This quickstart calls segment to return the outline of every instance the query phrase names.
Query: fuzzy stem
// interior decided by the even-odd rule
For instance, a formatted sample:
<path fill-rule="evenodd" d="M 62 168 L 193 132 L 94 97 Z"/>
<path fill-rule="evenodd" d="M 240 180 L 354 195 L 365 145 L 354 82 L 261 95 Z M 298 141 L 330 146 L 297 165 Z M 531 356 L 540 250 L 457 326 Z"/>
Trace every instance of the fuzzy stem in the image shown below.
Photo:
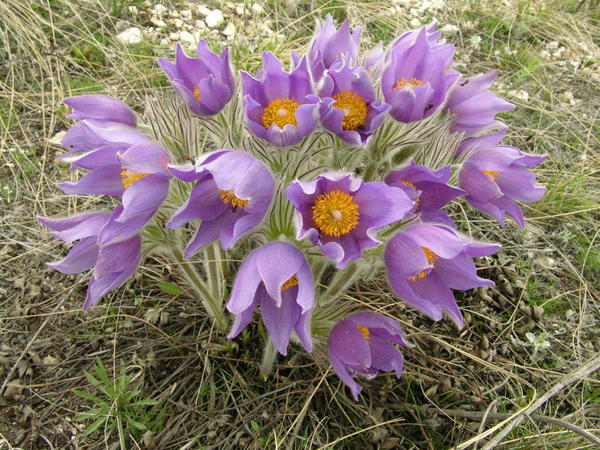
<path fill-rule="evenodd" d="M 211 292 L 215 294 L 217 298 L 216 298 L 220 308 L 222 297 L 222 282 L 223 278 L 221 261 L 217 256 L 216 248 L 220 244 L 215 242 L 207 246 L 204 253 L 205 255 L 205 260 L 204 264 L 208 279 L 208 286 Z"/>
<path fill-rule="evenodd" d="M 260 371 L 261 376 L 266 379 L 272 373 L 274 365 L 276 361 L 277 357 L 277 351 L 273 344 L 270 336 L 264 348 L 261 362 Z"/>
<path fill-rule="evenodd" d="M 333 278 L 329 286 L 321 296 L 323 300 L 322 304 L 326 304 L 334 300 L 339 294 L 345 290 L 361 275 L 362 271 L 360 264 L 356 261 L 352 261 L 344 269 L 337 272 Z"/>
<path fill-rule="evenodd" d="M 228 326 L 228 321 L 222 310 L 219 299 L 215 299 L 210 290 L 195 270 L 188 262 L 184 260 L 182 252 L 177 248 L 172 247 L 170 250 L 177 264 L 180 268 L 189 284 L 192 289 L 202 302 L 209 315 L 213 318 L 219 330 L 224 332 Z"/>

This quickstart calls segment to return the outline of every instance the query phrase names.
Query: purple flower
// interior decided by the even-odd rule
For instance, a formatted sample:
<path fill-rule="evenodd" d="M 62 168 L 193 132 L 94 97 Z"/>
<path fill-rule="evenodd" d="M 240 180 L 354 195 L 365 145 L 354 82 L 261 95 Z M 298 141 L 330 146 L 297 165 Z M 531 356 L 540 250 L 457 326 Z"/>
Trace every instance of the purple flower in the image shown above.
<path fill-rule="evenodd" d="M 418 33 L 414 31 L 406 34 L 395 42 L 390 48 L 388 58 L 389 62 L 383 72 L 382 79 L 382 92 L 387 103 L 391 105 L 390 113 L 396 120 L 406 123 L 423 119 L 434 113 L 445 101 L 448 90 L 458 77 L 458 73 L 449 72 L 449 67 L 452 61 L 454 53 L 454 47 L 448 44 L 436 43 L 436 33 L 432 33 L 427 27 L 422 27 Z"/>
<path fill-rule="evenodd" d="M 450 91 L 445 108 L 456 115 L 456 120 L 451 128 L 451 132 L 463 132 L 467 138 L 497 128 L 506 128 L 503 123 L 494 119 L 497 113 L 514 109 L 514 105 L 488 91 L 498 72 L 493 71 L 486 74 L 479 75 L 469 78 L 459 78 L 456 85 Z"/>
<path fill-rule="evenodd" d="M 455 154 L 455 158 L 461 155 L 466 151 L 474 151 L 491 147 L 499 143 L 506 135 L 507 129 L 503 129 L 494 133 L 486 135 L 476 137 L 472 137 L 462 140 L 459 145 Z"/>
<path fill-rule="evenodd" d="M 394 169 L 385 179 L 386 184 L 402 189 L 416 205 L 408 217 L 419 215 L 422 222 L 439 222 L 456 228 L 454 222 L 442 208 L 452 200 L 464 194 L 463 190 L 447 185 L 451 175 L 451 166 L 446 166 L 434 172 L 425 166 L 417 165 L 412 160 L 410 164 Z"/>
<path fill-rule="evenodd" d="M 381 182 L 365 182 L 348 174 L 328 174 L 318 176 L 316 180 L 307 182 L 297 181 L 290 184 L 285 192 L 288 198 L 296 208 L 296 217 L 297 239 L 308 237 L 313 243 L 318 243 L 325 255 L 334 261 L 339 269 L 344 268 L 349 261 L 360 258 L 364 250 L 381 244 L 375 237 L 376 233 L 380 228 L 402 219 L 415 205 L 402 189 L 389 186 Z"/>
<path fill-rule="evenodd" d="M 505 225 L 504 218 L 505 213 L 511 216 L 520 227 L 524 228 L 524 218 L 522 210 L 515 201 L 528 202 L 533 202 L 541 200 L 547 188 L 535 185 L 536 179 L 534 173 L 526 166 L 533 167 L 546 160 L 547 156 L 530 155 L 522 152 L 517 148 L 506 146 L 494 146 L 492 147 L 475 149 L 469 158 L 463 165 L 459 173 L 459 185 L 467 194 L 465 198 L 474 207 L 492 216 L 503 226 Z"/>
<path fill-rule="evenodd" d="M 177 228 L 194 219 L 201 219 L 202 223 L 185 250 L 184 257 L 188 258 L 205 245 L 218 239 L 225 250 L 231 248 L 240 236 L 258 225 L 266 214 L 272 199 L 274 190 L 274 183 L 272 175 L 264 164 L 243 151 L 221 150 L 210 154 L 195 165 L 189 164 L 177 167 L 171 166 L 170 170 L 178 178 L 187 182 L 196 181 L 187 200 L 167 224 L 167 228 Z"/>
<path fill-rule="evenodd" d="M 135 114 L 127 105 L 120 101 L 111 97 L 97 94 L 90 94 L 75 97 L 65 98 L 64 103 L 71 107 L 73 112 L 67 116 L 78 120 L 92 119 L 104 121 L 116 122 L 135 127 L 137 122 Z"/>
<path fill-rule="evenodd" d="M 235 90 L 235 83 L 229 61 L 229 48 L 225 49 L 220 57 L 209 50 L 206 41 L 200 39 L 196 52 L 198 58 L 189 58 L 178 43 L 176 50 L 176 62 L 173 63 L 163 58 L 159 58 L 158 63 L 168 76 L 172 82 L 176 91 L 185 102 L 190 110 L 201 117 L 219 113 L 230 100 Z"/>
<path fill-rule="evenodd" d="M 477 277 L 475 266 L 471 258 L 489 255 L 498 250 L 501 246 L 473 241 L 461 235 L 450 227 L 433 224 L 415 224 L 396 233 L 388 243 L 385 250 L 384 259 L 387 269 L 389 282 L 394 292 L 409 305 L 421 311 L 436 321 L 442 319 L 442 312 L 446 312 L 459 327 L 463 327 L 463 319 L 452 293 L 451 289 L 466 290 L 479 286 L 491 286 L 494 282 Z"/>
<path fill-rule="evenodd" d="M 232 290 L 231 297 L 226 306 L 229 311 L 237 316 L 228 338 L 234 338 L 251 322 L 255 308 L 260 305 L 263 321 L 270 334 L 273 344 L 282 355 L 286 355 L 290 334 L 293 329 L 307 352 L 312 351 L 310 324 L 311 311 L 314 304 L 314 283 L 311 270 L 302 253 L 293 245 L 283 242 L 270 242 L 251 252 L 239 268 Z"/>
<path fill-rule="evenodd" d="M 324 72 L 333 67 L 337 63 L 341 61 L 343 57 L 351 61 L 356 62 L 362 30 L 361 26 L 350 29 L 349 21 L 345 20 L 339 30 L 335 28 L 332 17 L 329 13 L 323 22 L 317 21 L 315 33 L 309 50 L 308 55 L 311 71 L 315 81 L 319 81 Z"/>
<path fill-rule="evenodd" d="M 402 339 L 406 335 L 398 322 L 381 314 L 366 311 L 353 314 L 339 321 L 332 329 L 328 339 L 329 358 L 335 372 L 340 378 L 351 390 L 355 400 L 357 400 L 362 388 L 354 379 L 358 373 L 370 376 L 377 374 L 379 370 L 386 372 L 395 371 L 397 379 L 401 376 L 404 360 L 403 356 L 394 345 L 411 346 Z"/>
<path fill-rule="evenodd" d="M 91 212 L 64 218 L 39 218 L 40 222 L 54 231 L 53 235 L 67 242 L 80 241 L 73 246 L 66 257 L 59 261 L 47 265 L 63 273 L 70 274 L 79 273 L 94 268 L 88 287 L 88 291 L 83 308 L 85 310 L 94 305 L 108 292 L 117 288 L 132 276 L 139 263 L 141 252 L 141 238 L 137 235 L 108 246 L 100 246 L 97 239 L 103 228 L 109 225 L 111 220 L 109 212 Z"/>
<path fill-rule="evenodd" d="M 245 72 L 241 72 L 245 104 L 244 111 L 248 127 L 257 136 L 268 141 L 273 144 L 282 147 L 294 145 L 310 134 L 316 126 L 317 122 L 316 113 L 319 100 L 312 92 L 310 75 L 307 68 L 306 56 L 302 58 L 291 73 L 283 71 L 281 62 L 270 52 L 264 52 L 263 57 L 264 68 L 259 71 L 258 79 L 254 78 Z"/>
<path fill-rule="evenodd" d="M 321 120 L 324 127 L 334 132 L 343 140 L 352 145 L 366 145 L 373 132 L 383 121 L 390 106 L 376 100 L 374 90 L 367 73 L 362 67 L 355 67 L 351 69 L 347 60 L 346 63 L 329 69 L 324 77 L 319 95 L 322 100 L 320 107 Z"/>

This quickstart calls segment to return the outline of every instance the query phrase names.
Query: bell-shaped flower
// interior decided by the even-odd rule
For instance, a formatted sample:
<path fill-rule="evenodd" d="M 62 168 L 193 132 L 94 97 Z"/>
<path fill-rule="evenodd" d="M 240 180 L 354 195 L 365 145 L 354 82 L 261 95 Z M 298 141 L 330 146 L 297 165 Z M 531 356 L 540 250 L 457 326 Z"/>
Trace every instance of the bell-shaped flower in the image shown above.
<path fill-rule="evenodd" d="M 307 66 L 306 57 L 303 57 L 290 73 L 283 71 L 281 62 L 270 52 L 264 52 L 263 57 L 263 68 L 259 72 L 258 80 L 254 78 L 245 72 L 241 72 L 244 97 L 244 112 L 247 124 L 253 134 L 275 145 L 283 147 L 294 145 L 313 132 L 317 124 L 317 110 L 319 99 L 313 94 L 310 75 Z"/>
<path fill-rule="evenodd" d="M 405 334 L 398 322 L 381 314 L 367 311 L 352 314 L 339 321 L 331 330 L 328 340 L 329 359 L 335 372 L 351 390 L 355 401 L 363 388 L 354 380 L 359 373 L 369 377 L 374 376 L 380 371 L 386 372 L 395 371 L 396 377 L 400 377 L 403 371 L 404 357 L 394 344 L 405 346 L 413 346 L 404 341 Z"/>
<path fill-rule="evenodd" d="M 451 132 L 463 132 L 467 138 L 499 128 L 507 128 L 503 123 L 495 119 L 496 114 L 514 109 L 514 105 L 488 91 L 497 75 L 497 70 L 469 78 L 459 78 L 456 84 L 450 91 L 445 108 L 457 117 L 451 128 Z"/>
<path fill-rule="evenodd" d="M 448 184 L 451 174 L 451 166 L 446 166 L 434 172 L 425 166 L 417 165 L 412 160 L 409 164 L 392 170 L 384 181 L 389 185 L 402 189 L 416 205 L 407 218 L 419 215 L 422 222 L 437 222 L 456 227 L 454 222 L 442 208 L 455 198 L 464 195 L 463 191 Z"/>
<path fill-rule="evenodd" d="M 196 52 L 197 58 L 191 58 L 187 56 L 181 46 L 177 43 L 175 64 L 164 58 L 159 58 L 158 63 L 173 83 L 174 88 L 192 112 L 200 116 L 207 116 L 219 113 L 230 100 L 235 90 L 235 82 L 229 61 L 229 48 L 224 49 L 220 57 L 209 50 L 206 41 L 200 39 Z"/>
<path fill-rule="evenodd" d="M 346 62 L 328 70 L 322 81 L 319 95 L 322 100 L 320 106 L 321 121 L 324 127 L 335 133 L 344 141 L 352 145 L 362 146 L 366 145 L 374 131 L 383 121 L 390 106 L 376 100 L 375 91 L 364 68 L 360 67 L 350 68 L 348 59 Z"/>
<path fill-rule="evenodd" d="M 421 120 L 433 114 L 445 101 L 449 89 L 458 77 L 458 72 L 448 72 L 454 55 L 454 47 L 448 44 L 436 43 L 432 33 L 424 26 L 416 35 L 412 32 L 407 33 L 392 45 L 387 56 L 388 62 L 383 72 L 381 84 L 383 94 L 386 102 L 391 105 L 390 114 L 398 121 L 405 123 Z"/>
<path fill-rule="evenodd" d="M 505 225 L 504 216 L 508 213 L 522 229 L 525 225 L 524 216 L 520 206 L 514 201 L 533 202 L 541 200 L 547 188 L 540 186 L 536 186 L 536 176 L 528 167 L 533 167 L 543 162 L 548 156 L 533 155 L 524 153 L 517 148 L 506 146 L 494 146 L 482 149 L 474 150 L 462 167 L 459 173 L 459 185 L 467 194 L 465 198 L 474 207 L 492 216 L 503 226 Z"/>
<path fill-rule="evenodd" d="M 327 174 L 318 176 L 316 180 L 306 182 L 300 181 L 293 181 L 285 192 L 288 198 L 296 208 L 295 219 L 298 239 L 307 238 L 313 243 L 318 243 L 323 253 L 335 262 L 339 269 L 344 268 L 348 262 L 360 258 L 364 250 L 375 247 L 381 243 L 376 238 L 377 231 L 383 227 L 404 218 L 414 207 L 414 202 L 399 188 L 389 186 L 382 182 L 365 182 L 348 174 Z"/>
<path fill-rule="evenodd" d="M 195 219 L 201 219 L 201 223 L 196 233 L 185 249 L 184 255 L 187 259 L 205 245 L 219 239 L 224 249 L 230 249 L 242 235 L 258 225 L 264 217 L 270 205 L 274 191 L 274 180 L 268 168 L 260 161 L 243 151 L 229 150 L 220 150 L 204 156 L 206 157 L 194 165 L 190 163 L 182 166 L 171 166 L 170 169 L 174 176 L 186 182 L 196 181 L 188 199 L 167 223 L 167 228 L 177 228 Z"/>
<path fill-rule="evenodd" d="M 362 31 L 361 27 L 350 28 L 349 20 L 345 20 L 338 31 L 335 27 L 332 16 L 328 14 L 323 22 L 317 20 L 316 29 L 312 41 L 309 48 L 308 56 L 310 68 L 315 82 L 319 81 L 325 71 L 333 67 L 337 63 L 341 62 L 343 57 L 356 63 L 360 43 L 360 39 Z"/>
<path fill-rule="evenodd" d="M 98 245 L 98 236 L 111 222 L 110 212 L 90 212 L 64 218 L 39 218 L 40 222 L 54 231 L 53 235 L 67 242 L 79 241 L 71 249 L 66 257 L 61 260 L 47 265 L 62 273 L 73 274 L 94 269 L 88 285 L 88 290 L 83 309 L 86 310 L 97 303 L 106 293 L 117 288 L 133 275 L 139 263 L 141 252 L 141 240 L 139 236 L 135 235 L 126 240 L 122 240 L 112 245 L 102 246 Z"/>
<path fill-rule="evenodd" d="M 274 346 L 282 355 L 286 355 L 291 332 L 293 329 L 306 351 L 312 351 L 312 346 L 310 324 L 311 312 L 314 305 L 315 289 L 311 270 L 301 251 L 289 243 L 281 242 L 270 242 L 250 253 L 240 267 L 233 285 L 231 296 L 226 306 L 229 311 L 235 315 L 235 322 L 228 336 L 233 339 L 252 321 L 254 309 L 259 306 L 264 323 L 271 337 Z"/>
<path fill-rule="evenodd" d="M 476 287 L 494 285 L 492 281 L 478 277 L 472 258 L 490 255 L 499 249 L 499 245 L 483 243 L 471 240 L 447 226 L 423 223 L 410 226 L 397 232 L 388 243 L 385 250 L 384 259 L 387 269 L 389 283 L 395 293 L 404 301 L 436 321 L 442 319 L 442 313 L 446 312 L 459 327 L 463 327 L 463 319 L 451 289 L 466 290 Z"/>

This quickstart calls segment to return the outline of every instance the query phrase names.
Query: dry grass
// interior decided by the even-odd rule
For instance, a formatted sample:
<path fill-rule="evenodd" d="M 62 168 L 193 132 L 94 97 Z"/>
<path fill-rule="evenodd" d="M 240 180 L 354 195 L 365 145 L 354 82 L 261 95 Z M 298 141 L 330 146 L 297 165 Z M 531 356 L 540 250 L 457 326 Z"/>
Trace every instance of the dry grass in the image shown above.
<path fill-rule="evenodd" d="M 433 323 L 394 301 L 383 278 L 353 287 L 344 300 L 385 312 L 403 323 L 417 347 L 406 351 L 406 372 L 399 381 L 388 373 L 369 381 L 360 402 L 355 403 L 321 357 L 326 343 L 317 340 L 317 359 L 298 351 L 280 362 L 268 380 L 259 378 L 260 348 L 257 325 L 231 344 L 210 328 L 200 305 L 187 291 L 168 293 L 158 283 L 166 281 L 185 286 L 167 261 L 151 257 L 130 284 L 105 298 L 102 305 L 84 315 L 80 310 L 87 277 L 61 275 L 43 266 L 66 249 L 36 223 L 35 216 L 74 213 L 107 200 L 61 195 L 53 184 L 73 176 L 54 159 L 61 149 L 48 140 L 71 123 L 60 103 L 63 97 L 95 91 L 113 95 L 139 108 L 146 94 L 169 89 L 154 59 L 169 50 L 142 44 L 124 49 L 113 40 L 118 20 L 147 20 L 129 16 L 119 1 L 35 1 L 6 0 L 0 4 L 0 229 L 2 233 L 0 252 L 0 407 L 0 448 L 116 448 L 124 441 L 126 448 L 470 448 L 583 448 L 596 446 L 584 432 L 600 435 L 598 363 L 599 352 L 600 204 L 598 125 L 598 15 L 593 2 L 477 2 L 451 1 L 435 14 L 440 21 L 459 25 L 461 32 L 448 38 L 457 45 L 462 68 L 469 74 L 500 67 L 504 90 L 526 89 L 531 98 L 504 119 L 511 124 L 510 141 L 525 151 L 550 154 L 550 161 L 536 171 L 549 188 L 545 200 L 525 208 L 530 224 L 525 232 L 498 228 L 483 217 L 457 208 L 454 215 L 474 234 L 503 243 L 503 250 L 482 273 L 498 282 L 496 288 L 459 294 L 467 325 L 461 332 L 447 322 Z M 255 51 L 236 50 L 235 59 L 242 67 L 255 66 L 259 49 L 272 49 L 283 56 L 307 42 L 315 18 L 328 12 L 366 26 L 368 39 L 387 41 L 410 26 L 409 15 L 388 13 L 389 1 L 340 1 L 272 2 L 266 4 L 274 29 L 288 37 L 285 45 L 262 40 Z M 104 426 L 85 437 L 82 433 L 91 422 L 75 418 L 95 405 L 75 394 L 73 389 L 99 394 L 82 372 L 92 370 L 95 360 L 101 360 L 115 381 L 123 371 L 140 384 L 143 398 L 158 401 L 133 412 L 149 431 Z M 562 57 L 545 59 L 539 55 L 551 40 L 566 48 Z M 546 339 L 551 346 L 534 354 L 527 332 Z M 479 49 L 469 46 L 474 35 L 483 38 Z M 564 94 L 568 90 L 580 101 L 571 106 Z M 568 62 L 574 58 L 581 62 L 576 71 Z"/>

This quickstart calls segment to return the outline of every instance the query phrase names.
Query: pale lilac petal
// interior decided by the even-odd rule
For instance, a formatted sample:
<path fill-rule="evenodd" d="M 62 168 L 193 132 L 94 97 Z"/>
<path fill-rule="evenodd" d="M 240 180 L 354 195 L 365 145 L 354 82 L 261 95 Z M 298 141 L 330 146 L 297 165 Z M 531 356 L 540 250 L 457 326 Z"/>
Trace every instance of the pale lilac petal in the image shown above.
<path fill-rule="evenodd" d="M 48 266 L 64 274 L 73 274 L 82 272 L 94 267 L 98 254 L 98 246 L 94 235 L 83 240 L 73 246 L 66 257 L 59 261 L 50 263 L 47 263 Z"/>

